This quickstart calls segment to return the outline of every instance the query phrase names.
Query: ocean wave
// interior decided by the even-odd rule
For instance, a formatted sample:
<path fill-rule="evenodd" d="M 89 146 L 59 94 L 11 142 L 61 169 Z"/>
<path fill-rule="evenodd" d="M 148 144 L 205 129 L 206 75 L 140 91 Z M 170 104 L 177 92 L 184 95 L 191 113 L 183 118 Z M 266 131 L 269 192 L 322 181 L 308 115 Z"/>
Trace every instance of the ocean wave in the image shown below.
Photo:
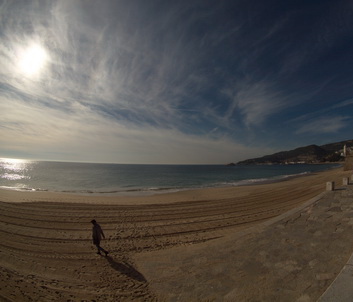
<path fill-rule="evenodd" d="M 248 186 L 253 185 L 270 183 L 283 181 L 289 179 L 298 177 L 311 174 L 311 172 L 307 171 L 306 172 L 296 173 L 298 174 L 282 175 L 265 178 L 257 178 L 247 179 L 231 182 L 226 182 L 215 184 L 216 187 L 227 186 Z"/>
<path fill-rule="evenodd" d="M 21 186 L 0 186 L 1 189 L 11 190 L 20 191 L 32 191 L 32 192 L 36 191 L 40 192 L 38 191 L 42 191 L 45 192 L 50 190 L 37 188 L 32 188 Z"/>

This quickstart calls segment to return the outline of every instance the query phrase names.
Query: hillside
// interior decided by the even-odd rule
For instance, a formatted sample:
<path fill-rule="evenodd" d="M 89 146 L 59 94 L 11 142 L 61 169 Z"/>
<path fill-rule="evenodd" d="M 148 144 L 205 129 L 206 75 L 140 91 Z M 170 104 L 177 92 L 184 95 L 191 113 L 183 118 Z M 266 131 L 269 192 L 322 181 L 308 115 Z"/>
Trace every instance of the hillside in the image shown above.
<path fill-rule="evenodd" d="M 347 140 L 343 141 L 319 146 L 315 145 L 311 145 L 303 147 L 288 151 L 283 151 L 269 155 L 264 156 L 259 158 L 248 159 L 237 163 L 238 165 L 261 164 L 279 164 L 302 163 L 316 163 L 331 162 L 344 161 L 344 157 L 342 156 L 344 145 L 348 147 L 353 147 L 353 140 Z"/>

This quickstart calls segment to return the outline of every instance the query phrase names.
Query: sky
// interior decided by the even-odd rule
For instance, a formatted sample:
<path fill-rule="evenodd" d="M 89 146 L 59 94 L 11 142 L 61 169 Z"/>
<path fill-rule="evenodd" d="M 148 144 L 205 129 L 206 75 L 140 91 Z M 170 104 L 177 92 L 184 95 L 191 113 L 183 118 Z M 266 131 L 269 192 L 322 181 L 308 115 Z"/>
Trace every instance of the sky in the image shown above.
<path fill-rule="evenodd" d="M 70 0 L 64 1 L 0 0 L 0 157 L 69 161 L 144 164 L 224 164 L 313 144 L 321 145 L 353 138 L 353 1 L 345 0 L 326 1 L 240 0 L 124 0 L 120 1 Z"/>

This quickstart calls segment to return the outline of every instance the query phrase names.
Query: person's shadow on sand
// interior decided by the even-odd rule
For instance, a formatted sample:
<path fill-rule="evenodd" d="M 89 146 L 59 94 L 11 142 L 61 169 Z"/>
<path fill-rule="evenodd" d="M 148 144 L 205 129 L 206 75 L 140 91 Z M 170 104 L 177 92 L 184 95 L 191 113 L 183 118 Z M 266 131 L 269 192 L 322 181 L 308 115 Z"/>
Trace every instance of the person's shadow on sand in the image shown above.
<path fill-rule="evenodd" d="M 108 256 L 106 257 L 105 257 L 112 268 L 117 271 L 124 274 L 129 277 L 135 279 L 136 281 L 143 282 L 147 282 L 147 281 L 143 275 L 132 266 L 130 264 L 126 263 L 124 263 L 116 262 L 112 257 Z"/>

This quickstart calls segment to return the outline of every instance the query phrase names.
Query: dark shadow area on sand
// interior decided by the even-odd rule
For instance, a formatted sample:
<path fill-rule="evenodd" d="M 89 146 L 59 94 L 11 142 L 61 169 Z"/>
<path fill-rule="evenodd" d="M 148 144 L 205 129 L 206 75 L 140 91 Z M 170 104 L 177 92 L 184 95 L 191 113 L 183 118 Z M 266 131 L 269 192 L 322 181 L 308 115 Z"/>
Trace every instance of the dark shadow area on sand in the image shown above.
<path fill-rule="evenodd" d="M 112 268 L 117 271 L 123 274 L 140 282 L 147 282 L 147 281 L 143 275 L 132 266 L 130 264 L 123 262 L 125 263 L 116 262 L 112 257 L 108 256 L 104 258 L 106 258 Z"/>

